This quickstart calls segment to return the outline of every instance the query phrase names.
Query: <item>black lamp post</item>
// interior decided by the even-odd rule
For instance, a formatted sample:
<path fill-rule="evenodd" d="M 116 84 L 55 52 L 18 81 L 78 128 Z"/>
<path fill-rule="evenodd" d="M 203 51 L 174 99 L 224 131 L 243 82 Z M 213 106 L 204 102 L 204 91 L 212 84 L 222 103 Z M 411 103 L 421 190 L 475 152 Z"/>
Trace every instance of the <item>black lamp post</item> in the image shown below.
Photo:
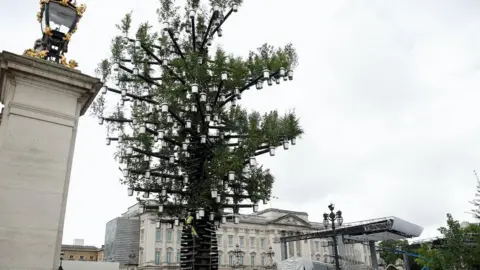
<path fill-rule="evenodd" d="M 132 254 L 129 254 L 129 263 L 126 265 L 128 266 L 127 270 L 132 270 L 135 268 L 131 268 L 131 266 L 135 266 L 139 265 L 135 262 L 136 255 L 134 253 L 130 253 Z"/>
<path fill-rule="evenodd" d="M 58 270 L 63 270 L 62 264 L 63 260 L 64 253 L 62 251 L 60 255 L 61 256 L 60 259 L 60 264 Z"/>
<path fill-rule="evenodd" d="M 336 221 L 340 227 L 343 222 L 342 212 L 339 209 L 335 214 L 334 211 L 334 205 L 330 204 L 328 207 L 330 211 L 330 214 L 324 213 L 323 215 L 324 219 L 323 221 L 325 228 L 329 228 L 328 227 L 330 223 L 332 228 L 333 234 L 332 238 L 333 240 L 334 251 L 335 265 L 337 270 L 340 270 L 339 258 L 337 244 L 337 238 L 336 231 L 335 223 Z"/>
<path fill-rule="evenodd" d="M 273 257 L 275 256 L 275 252 L 274 252 L 272 247 L 270 245 L 268 252 L 265 254 L 269 257 L 270 261 L 269 265 L 264 268 L 266 269 L 273 269 L 274 267 Z"/>
<path fill-rule="evenodd" d="M 238 243 L 237 243 L 233 252 L 236 259 L 236 261 L 232 267 L 233 268 L 242 268 L 243 266 L 243 261 L 241 264 L 240 261 L 241 256 L 243 256 L 243 252 L 240 248 Z"/>

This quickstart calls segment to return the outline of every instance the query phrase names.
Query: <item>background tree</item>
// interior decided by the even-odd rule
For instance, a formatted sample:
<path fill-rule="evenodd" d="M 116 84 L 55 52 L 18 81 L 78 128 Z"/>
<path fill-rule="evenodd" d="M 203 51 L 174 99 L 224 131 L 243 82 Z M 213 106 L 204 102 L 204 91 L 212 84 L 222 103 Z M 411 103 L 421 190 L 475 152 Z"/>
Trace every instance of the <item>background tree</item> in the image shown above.
<path fill-rule="evenodd" d="M 444 259 L 445 266 L 449 268 L 458 269 L 462 269 L 462 259 L 468 250 L 465 241 L 465 236 L 460 224 L 457 220 L 454 220 L 451 214 L 447 214 L 447 227 L 441 227 L 438 229 L 442 234 L 444 238 L 443 241 L 442 246 L 440 246 L 440 251 Z"/>
<path fill-rule="evenodd" d="M 457 220 L 454 220 L 451 214 L 447 214 L 447 226 L 439 228 L 439 230 L 442 234 L 441 244 L 435 246 L 425 244 L 416 252 L 430 260 L 417 259 L 418 264 L 426 265 L 431 269 L 479 269 L 480 263 L 480 226 L 476 224 L 471 224 L 463 229 Z"/>
<path fill-rule="evenodd" d="M 476 177 L 477 181 L 476 191 L 474 199 L 471 202 L 470 200 L 470 204 L 472 204 L 474 208 L 470 211 L 473 216 L 476 220 L 480 220 L 480 180 L 475 170 L 474 169 L 474 173 Z"/>
<path fill-rule="evenodd" d="M 439 249 L 435 247 L 430 244 L 422 244 L 420 248 L 416 251 L 416 253 L 424 257 L 422 258 L 416 258 L 415 261 L 418 264 L 422 266 L 427 266 L 429 270 L 442 270 L 447 269 L 449 268 L 445 268 L 445 264 L 443 255 Z"/>
<path fill-rule="evenodd" d="M 397 254 L 389 250 L 384 250 L 380 249 L 379 252 L 380 258 L 384 260 L 387 266 L 388 265 L 390 264 L 395 265 L 397 260 L 400 259 L 404 260 L 403 259 L 403 255 L 401 254 Z M 387 240 L 379 243 L 379 246 L 385 248 L 399 250 L 403 249 L 408 245 L 408 241 L 406 240 Z"/>
<path fill-rule="evenodd" d="M 117 27 L 120 33 L 112 39 L 111 58 L 100 62 L 98 72 L 106 84 L 101 93 L 115 93 L 114 97 L 102 95 L 94 102 L 93 111 L 99 118 L 99 124 L 107 123 L 107 145 L 117 141 L 116 157 L 124 176 L 120 181 L 128 186 L 128 193 L 131 197 L 135 191 L 143 197 L 138 199 L 146 211 L 158 212 L 158 226 L 164 223 L 168 226 L 177 225 L 184 220 L 198 232 L 199 240 L 193 231 L 185 225 L 182 238 L 181 266 L 187 269 L 218 269 L 218 250 L 215 233 L 215 227 L 230 220 L 238 224 L 240 208 L 252 208 L 257 211 L 259 202 L 269 200 L 274 179 L 270 171 L 257 164 L 256 156 L 267 153 L 274 157 L 277 147 L 289 148 L 303 132 L 298 119 L 293 111 L 284 114 L 274 111 L 264 114 L 243 109 L 238 104 L 243 92 L 253 87 L 260 91 L 264 86 L 269 86 L 293 79 L 293 71 L 299 60 L 292 44 L 279 48 L 264 44 L 244 57 L 228 54 L 220 47 L 211 50 L 215 35 L 222 36 L 222 26 L 227 18 L 237 11 L 242 0 L 212 0 L 202 7 L 199 0 L 188 0 L 184 9 L 175 5 L 173 0 L 162 0 L 157 12 L 163 30 L 156 32 L 150 23 L 142 23 L 136 31 L 132 33 L 132 14 L 127 14 Z M 111 109 L 108 104 L 116 104 Z"/>
<path fill-rule="evenodd" d="M 480 224 L 469 224 L 463 231 L 465 235 L 465 244 L 467 252 L 462 256 L 464 264 L 467 265 L 471 269 L 480 269 Z"/>

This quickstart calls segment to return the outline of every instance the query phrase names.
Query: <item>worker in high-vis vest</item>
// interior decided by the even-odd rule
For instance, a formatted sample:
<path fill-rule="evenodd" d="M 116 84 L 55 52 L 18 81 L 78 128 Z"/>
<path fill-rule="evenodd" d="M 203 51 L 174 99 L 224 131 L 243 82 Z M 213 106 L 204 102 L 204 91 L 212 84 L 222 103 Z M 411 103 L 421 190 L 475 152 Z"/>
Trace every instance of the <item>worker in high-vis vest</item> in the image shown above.
<path fill-rule="evenodd" d="M 191 213 L 189 213 L 189 215 L 186 221 L 186 226 L 191 229 L 191 233 L 193 237 L 197 238 L 198 236 L 198 234 L 197 234 L 195 229 L 192 223 L 193 221 L 193 217 Z"/>

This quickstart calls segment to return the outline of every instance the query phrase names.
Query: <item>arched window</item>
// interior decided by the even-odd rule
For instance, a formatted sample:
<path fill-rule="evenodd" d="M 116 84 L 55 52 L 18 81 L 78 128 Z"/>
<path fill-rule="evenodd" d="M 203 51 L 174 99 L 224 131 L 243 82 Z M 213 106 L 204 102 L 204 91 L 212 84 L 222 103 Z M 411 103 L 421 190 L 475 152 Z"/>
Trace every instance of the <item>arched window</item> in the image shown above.
<path fill-rule="evenodd" d="M 166 262 L 167 264 L 171 264 L 172 262 L 172 257 L 173 249 L 171 248 L 167 248 L 166 258 Z"/>
<path fill-rule="evenodd" d="M 224 263 L 223 260 L 223 252 L 221 251 L 219 251 L 218 255 L 219 265 L 222 265 Z"/>
<path fill-rule="evenodd" d="M 230 266 L 234 265 L 234 257 L 233 253 L 229 253 L 228 256 L 228 265 Z"/>
<path fill-rule="evenodd" d="M 255 256 L 256 256 L 255 252 L 251 252 L 253 253 L 250 253 L 250 265 L 253 266 L 255 265 Z"/>
<path fill-rule="evenodd" d="M 161 249 L 158 249 L 158 247 L 155 251 L 155 264 L 158 265 L 161 263 Z"/>

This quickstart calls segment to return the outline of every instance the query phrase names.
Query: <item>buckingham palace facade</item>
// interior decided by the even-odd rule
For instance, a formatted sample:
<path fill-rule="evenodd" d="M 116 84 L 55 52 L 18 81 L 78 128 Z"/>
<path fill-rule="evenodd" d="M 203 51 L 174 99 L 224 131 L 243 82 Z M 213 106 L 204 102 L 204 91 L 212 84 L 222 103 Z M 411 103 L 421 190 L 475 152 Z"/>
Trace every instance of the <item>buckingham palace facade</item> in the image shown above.
<path fill-rule="evenodd" d="M 253 214 L 240 216 L 239 224 L 229 223 L 221 225 L 217 232 L 219 247 L 219 255 L 220 269 L 232 269 L 232 265 L 238 263 L 242 265 L 241 269 L 264 269 L 272 263 L 268 255 L 270 250 L 274 251 L 273 261 L 278 262 L 282 260 L 282 251 L 280 243 L 276 243 L 275 239 L 286 233 L 287 235 L 319 230 L 323 227 L 323 223 L 309 221 L 307 213 L 270 208 Z M 183 227 L 163 224 L 158 229 L 156 222 L 157 217 L 156 213 L 144 213 L 137 204 L 132 206 L 122 216 L 107 223 L 105 242 L 105 260 L 120 262 L 125 265 L 133 264 L 138 269 L 179 269 L 181 233 Z M 287 243 L 287 257 L 297 257 L 310 258 L 316 261 L 331 263 L 333 254 L 330 239 L 311 239 Z M 370 255 L 367 247 L 361 244 L 351 244 L 345 246 L 345 256 L 366 266 L 370 265 Z M 241 251 L 240 256 L 233 255 L 237 245 Z M 124 228 L 118 224 L 126 224 L 120 220 L 129 221 L 129 226 Z M 129 235 L 130 240 L 126 241 L 120 238 L 125 235 Z M 138 235 L 138 239 L 131 240 L 132 235 Z M 132 226 L 132 222 L 138 226 Z"/>

